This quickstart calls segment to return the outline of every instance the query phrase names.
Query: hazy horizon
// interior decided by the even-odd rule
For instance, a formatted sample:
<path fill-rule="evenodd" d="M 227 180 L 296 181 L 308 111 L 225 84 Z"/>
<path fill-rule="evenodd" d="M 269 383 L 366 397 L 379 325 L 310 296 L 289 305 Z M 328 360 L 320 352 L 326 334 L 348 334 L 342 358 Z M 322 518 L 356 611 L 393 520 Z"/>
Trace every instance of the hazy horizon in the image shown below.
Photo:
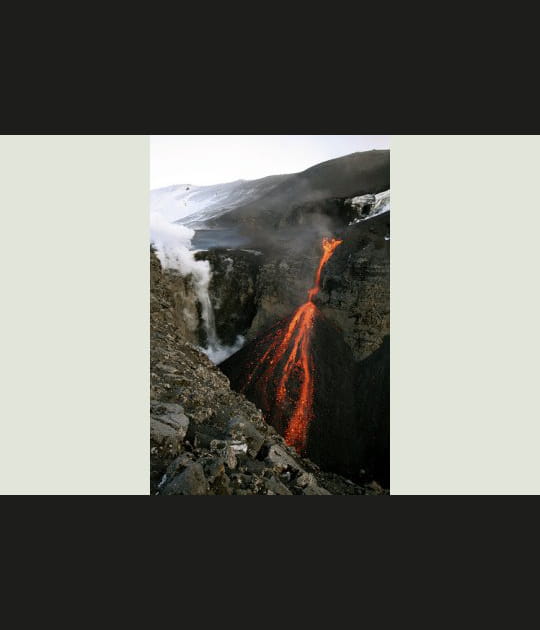
<path fill-rule="evenodd" d="M 150 136 L 150 178 L 151 190 L 177 185 L 207 186 L 241 180 L 253 180 L 272 175 L 300 172 L 316 164 L 356 152 L 390 148 L 390 136 L 346 135 L 216 135 L 161 136 Z"/>

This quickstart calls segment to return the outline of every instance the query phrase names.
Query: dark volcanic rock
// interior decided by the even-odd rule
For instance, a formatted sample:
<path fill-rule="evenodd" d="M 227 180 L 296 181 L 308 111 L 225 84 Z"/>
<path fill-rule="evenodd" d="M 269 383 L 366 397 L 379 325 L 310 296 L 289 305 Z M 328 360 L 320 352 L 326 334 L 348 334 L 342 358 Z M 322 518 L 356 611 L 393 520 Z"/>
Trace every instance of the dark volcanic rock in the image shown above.
<path fill-rule="evenodd" d="M 294 174 L 276 186 L 257 201 L 235 209 L 221 216 L 211 223 L 222 226 L 240 225 L 255 230 L 268 230 L 284 224 L 289 225 L 303 219 L 297 210 L 298 206 L 319 203 L 327 203 L 329 199 L 344 199 L 368 193 L 377 193 L 390 189 L 390 152 L 386 150 L 375 150 L 352 154 L 318 164 L 300 173 Z"/>
<path fill-rule="evenodd" d="M 189 424 L 189 419 L 183 414 L 183 408 L 179 405 L 167 403 L 159 403 L 156 401 L 151 401 L 150 435 L 153 445 L 154 452 L 169 457 L 174 457 L 180 453 L 182 449 L 182 444 L 187 432 Z"/>
<path fill-rule="evenodd" d="M 335 341 L 339 337 L 334 333 L 329 334 L 330 327 L 324 333 L 319 322 L 314 344 L 315 363 L 321 366 L 317 372 L 317 382 L 315 388 L 315 417 L 310 426 L 306 454 L 326 470 L 332 470 L 358 482 L 364 481 L 368 478 L 375 479 L 385 486 L 389 487 L 389 418 L 390 376 L 389 341 L 386 337 L 381 347 L 364 360 L 355 363 L 351 352 L 344 342 L 327 345 L 332 337 Z"/>
<path fill-rule="evenodd" d="M 297 461 L 289 448 L 289 452 L 282 446 L 276 444 L 272 444 L 265 459 L 273 469 L 282 472 L 282 471 L 291 470 L 303 472 Z"/>
<path fill-rule="evenodd" d="M 327 470 L 333 470 L 359 482 L 374 478 L 387 487 L 389 483 L 389 242 L 390 212 L 345 227 L 337 234 L 343 241 L 327 264 L 322 275 L 320 292 L 314 300 L 320 311 L 311 335 L 314 370 L 314 418 L 310 424 L 305 454 Z M 229 377 L 234 388 L 242 392 L 260 408 L 279 433 L 284 434 L 299 390 L 293 385 L 289 394 L 290 401 L 280 413 L 275 413 L 276 383 L 258 382 L 261 372 L 250 382 L 250 376 L 259 365 L 277 331 L 286 328 L 296 307 L 305 301 L 307 289 L 314 281 L 306 281 L 298 271 L 300 264 L 307 264 L 307 257 L 268 262 L 262 270 L 258 282 L 264 297 L 259 297 L 259 310 L 253 322 L 250 334 L 252 341 L 219 366 Z M 304 285 L 303 299 L 287 297 L 287 292 L 299 283 Z M 319 247 L 310 264 L 312 277 L 320 252 Z M 283 310 L 288 310 L 289 317 L 278 319 Z M 268 328 L 261 334 L 256 331 L 265 324 Z"/>
<path fill-rule="evenodd" d="M 184 277 L 173 271 L 169 271 L 165 274 L 162 273 L 161 264 L 152 249 L 150 272 L 151 286 L 156 289 L 150 293 L 150 311 L 155 322 L 160 321 L 172 325 L 185 340 L 194 343 L 199 343 L 200 331 L 199 333 L 200 309 L 191 277 Z M 167 300 L 163 297 L 166 292 Z"/>
<path fill-rule="evenodd" d="M 180 440 L 183 440 L 188 430 L 189 424 L 189 419 L 185 416 L 182 406 L 174 403 L 166 403 L 155 401 L 151 401 L 151 417 L 173 429 L 173 430 Z"/>
<path fill-rule="evenodd" d="M 231 390 L 228 378 L 201 352 L 184 338 L 175 320 L 175 305 L 167 272 L 162 271 L 156 257 L 151 251 L 151 263 L 155 268 L 151 278 L 152 301 L 160 307 L 151 310 L 151 398 L 152 402 L 151 457 L 151 494 L 225 494 L 246 495 L 274 493 L 312 494 L 313 483 L 302 487 L 295 484 L 296 477 L 304 473 L 314 475 L 316 485 L 333 494 L 365 494 L 373 491 L 334 474 L 322 472 L 311 460 L 299 457 L 273 428 L 265 422 L 261 412 L 242 395 Z"/>
<path fill-rule="evenodd" d="M 345 156 L 278 180 L 252 203 L 239 205 L 207 221 L 201 220 L 198 247 L 211 249 L 197 253 L 197 258 L 209 260 L 212 270 L 210 296 L 214 309 L 217 335 L 222 343 L 233 346 L 239 334 L 248 337 L 247 345 L 217 368 L 194 346 L 204 341 L 199 325 L 200 309 L 191 278 L 163 270 L 151 253 L 151 397 L 153 401 L 151 436 L 151 480 L 153 493 L 197 491 L 204 485 L 206 494 L 383 494 L 389 482 L 389 212 L 373 216 L 380 208 L 374 194 L 390 189 L 389 151 L 372 151 Z M 320 258 L 322 237 L 333 235 L 343 240 L 323 271 L 320 293 L 313 299 L 319 310 L 313 327 L 311 349 L 314 365 L 313 419 L 310 424 L 304 458 L 286 445 L 280 434 L 286 429 L 300 384 L 296 370 L 284 408 L 279 414 L 268 413 L 274 404 L 276 383 L 257 389 L 254 382 L 244 390 L 247 397 L 230 389 L 229 376 L 235 390 L 241 391 L 279 327 L 285 325 L 298 306 L 305 302 Z M 164 403 L 182 406 L 178 409 L 155 406 Z M 195 463 L 200 463 L 204 484 L 197 469 L 192 469 Z M 186 418 L 175 425 L 174 414 Z M 263 410 L 270 426 L 254 403 Z M 227 243 L 217 250 L 216 242 Z"/>
<path fill-rule="evenodd" d="M 318 236 L 316 242 L 309 251 L 297 250 L 288 254 L 281 254 L 272 258 L 262 266 L 256 284 L 256 313 L 252 321 L 247 336 L 249 340 L 254 339 L 282 319 L 288 316 L 300 305 L 305 302 L 307 293 L 313 282 L 314 273 L 320 256 L 320 240 Z"/>
<path fill-rule="evenodd" d="M 321 311 L 343 331 L 345 340 L 352 350 L 356 361 L 366 357 L 380 346 L 384 337 L 389 334 L 390 316 L 390 266 L 389 253 L 390 213 L 388 212 L 355 224 L 343 226 L 332 233 L 344 241 L 325 267 L 320 292 L 315 301 Z M 301 246 L 295 247 L 291 244 L 288 251 L 278 251 L 265 257 L 255 281 L 254 310 L 250 306 L 249 315 L 251 322 L 247 335 L 248 340 L 254 340 L 305 302 L 308 290 L 313 285 L 314 275 L 321 253 L 321 234 L 316 234 L 309 238 L 304 235 Z M 245 290 L 251 291 L 252 283 L 245 285 Z"/>
<path fill-rule="evenodd" d="M 265 486 L 269 494 L 280 495 L 292 495 L 293 493 L 280 481 L 273 476 L 264 480 Z"/>
<path fill-rule="evenodd" d="M 192 463 L 180 474 L 175 477 L 161 490 L 161 494 L 166 495 L 182 494 L 187 495 L 203 495 L 207 494 L 207 483 L 202 466 L 198 463 Z"/>
<path fill-rule="evenodd" d="M 250 327 L 257 310 L 255 296 L 258 276 L 260 268 L 264 261 L 264 257 L 261 253 L 254 251 L 216 249 L 209 251 L 201 251 L 196 254 L 197 259 L 210 261 L 212 276 L 209 289 L 215 317 L 216 333 L 221 342 L 226 345 L 233 345 L 238 335 L 245 335 Z"/>
<path fill-rule="evenodd" d="M 243 418 L 233 417 L 229 422 L 228 427 L 230 435 L 241 440 L 246 442 L 247 446 L 247 453 L 253 457 L 257 457 L 258 454 L 265 439 L 265 436 L 253 426 L 253 424 Z"/>
<path fill-rule="evenodd" d="M 349 226 L 338 235 L 344 240 L 325 268 L 320 291 L 315 300 L 324 315 L 342 331 L 345 339 L 357 360 L 367 357 L 380 347 L 385 336 L 390 334 L 390 241 L 385 239 L 390 233 L 390 211 L 368 220 Z"/>
<path fill-rule="evenodd" d="M 313 406 L 314 415 L 309 427 L 307 445 L 304 454 L 325 469 L 335 471 L 357 481 L 374 478 L 387 487 L 389 480 L 389 344 L 387 338 L 377 351 L 362 361 L 356 361 L 341 332 L 331 321 L 319 313 L 312 331 L 312 345 L 314 389 Z M 297 390 L 293 385 L 288 392 L 288 401 L 282 413 L 275 413 L 275 405 L 277 381 L 263 382 L 254 379 L 246 386 L 252 371 L 260 362 L 277 328 L 288 325 L 285 320 L 262 337 L 247 345 L 219 366 L 229 377 L 233 386 L 241 391 L 265 412 L 267 418 L 280 434 L 284 434 L 297 397 Z M 290 452 L 274 444 L 269 450 L 266 459 L 275 470 L 298 469 Z"/>

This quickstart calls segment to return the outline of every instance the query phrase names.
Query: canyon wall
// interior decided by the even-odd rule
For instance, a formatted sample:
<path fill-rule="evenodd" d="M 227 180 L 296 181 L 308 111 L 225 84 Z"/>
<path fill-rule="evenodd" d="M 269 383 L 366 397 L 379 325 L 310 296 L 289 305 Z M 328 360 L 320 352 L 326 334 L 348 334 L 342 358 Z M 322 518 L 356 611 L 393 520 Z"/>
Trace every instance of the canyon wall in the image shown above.
<path fill-rule="evenodd" d="M 191 327 L 184 319 L 184 313 L 193 314 L 193 292 L 189 290 L 189 279 L 178 277 L 177 273 L 163 270 L 155 255 L 151 250 L 151 330 L 150 382 L 151 406 L 150 413 L 151 493 L 165 495 L 183 494 L 216 495 L 318 495 L 341 494 L 385 494 L 377 482 L 355 483 L 333 472 L 324 471 L 315 463 L 298 455 L 264 419 L 261 412 L 241 394 L 232 390 L 227 377 L 184 335 Z"/>
<path fill-rule="evenodd" d="M 164 359 L 154 363 L 155 399 L 182 406 L 193 432 L 200 421 L 206 426 L 187 437 L 191 454 L 198 448 L 210 448 L 211 437 L 226 442 L 230 420 L 236 414 L 274 440 L 284 433 L 287 418 L 271 413 L 276 394 L 274 382 L 245 388 L 246 380 L 257 364 L 272 359 L 266 353 L 277 330 L 284 328 L 298 307 L 305 303 L 321 254 L 322 236 L 333 236 L 343 241 L 324 269 L 319 292 L 313 300 L 318 312 L 311 333 L 314 368 L 313 416 L 303 453 L 324 469 L 352 479 L 364 490 L 371 482 L 389 487 L 389 427 L 390 233 L 389 151 L 374 151 L 342 157 L 285 178 L 252 202 L 215 213 L 204 221 L 204 212 L 198 214 L 198 226 L 193 241 L 195 261 L 209 261 L 211 274 L 205 303 L 211 305 L 217 345 L 230 346 L 229 352 L 207 353 L 220 365 L 217 369 L 195 346 L 205 346 L 208 340 L 202 326 L 200 297 L 195 291 L 192 277 L 162 271 L 152 258 L 152 296 L 153 338 L 159 353 L 165 346 Z M 292 371 L 291 396 L 298 392 L 301 381 Z M 233 394 L 224 373 L 229 377 L 233 389 L 247 395 Z M 267 451 L 263 447 L 255 457 L 265 459 Z M 153 468 L 165 476 L 163 462 Z M 243 347 L 225 361 L 221 360 L 244 343 Z M 160 333 L 161 324 L 168 326 L 165 338 Z M 249 398 L 256 406 L 243 407 Z"/>
<path fill-rule="evenodd" d="M 343 241 L 328 262 L 322 273 L 320 293 L 313 299 L 321 314 L 312 331 L 314 365 L 314 418 L 310 425 L 308 441 L 305 454 L 326 469 L 333 470 L 360 482 L 372 477 L 388 488 L 389 482 L 389 424 L 390 240 L 390 211 L 348 224 L 333 233 Z M 251 371 L 264 357 L 276 328 L 286 326 L 287 319 L 306 299 L 321 252 L 320 241 L 313 240 L 311 245 L 300 250 L 278 251 L 261 259 L 250 309 L 255 314 L 249 327 L 244 323 L 248 343 L 220 366 L 231 379 L 231 384 L 264 410 L 270 408 L 276 394 L 273 382 L 264 383 L 262 392 L 253 386 L 243 389 Z M 273 416 L 274 427 L 281 433 L 286 429 L 282 419 Z"/>

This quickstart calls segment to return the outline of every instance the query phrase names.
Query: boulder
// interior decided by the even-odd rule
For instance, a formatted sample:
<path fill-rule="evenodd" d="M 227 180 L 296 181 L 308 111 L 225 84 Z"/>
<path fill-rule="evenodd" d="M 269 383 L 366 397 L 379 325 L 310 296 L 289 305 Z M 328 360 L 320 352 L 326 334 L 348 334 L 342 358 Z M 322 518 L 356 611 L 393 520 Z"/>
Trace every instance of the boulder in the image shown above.
<path fill-rule="evenodd" d="M 286 486 L 273 476 L 264 480 L 264 482 L 266 489 L 275 495 L 292 495 L 292 493 Z"/>
<path fill-rule="evenodd" d="M 312 484 L 316 484 L 315 476 L 311 473 L 303 472 L 296 478 L 295 482 L 298 487 L 303 488 L 307 486 Z"/>
<path fill-rule="evenodd" d="M 151 401 L 151 419 L 156 421 L 160 424 L 156 425 L 156 433 L 159 437 L 160 433 L 171 435 L 171 433 L 166 431 L 158 425 L 166 425 L 173 430 L 178 440 L 182 441 L 185 437 L 187 433 L 189 425 L 189 420 L 185 414 L 182 406 L 177 404 Z"/>
<path fill-rule="evenodd" d="M 168 466 L 166 471 L 168 479 L 170 479 L 182 471 L 193 462 L 193 455 L 190 453 L 183 453 L 175 458 Z"/>
<path fill-rule="evenodd" d="M 162 495 L 203 495 L 207 494 L 207 483 L 202 466 L 198 463 L 192 463 L 180 474 L 176 476 L 168 483 L 165 486 L 161 492 Z"/>
<path fill-rule="evenodd" d="M 264 435 L 257 430 L 251 422 L 239 417 L 232 417 L 228 423 L 228 429 L 231 436 L 245 440 L 248 447 L 247 451 L 252 457 L 256 457 L 260 450 L 264 442 Z"/>
<path fill-rule="evenodd" d="M 197 424 L 193 423 L 189 428 L 187 435 L 187 439 L 195 446 L 205 448 L 209 448 L 213 440 L 224 440 L 228 437 L 222 430 L 209 424 Z"/>
<path fill-rule="evenodd" d="M 325 489 L 319 486 L 315 483 L 310 483 L 304 488 L 303 493 L 305 495 L 331 495 L 331 493 Z"/>
<path fill-rule="evenodd" d="M 278 470 L 285 470 L 288 468 L 302 472 L 304 471 L 291 455 L 288 454 L 284 448 L 276 444 L 270 446 L 266 459 L 269 464 L 274 468 Z"/>
<path fill-rule="evenodd" d="M 216 495 L 230 495 L 232 494 L 230 486 L 230 482 L 226 473 L 222 473 L 215 479 L 211 485 L 211 491 Z"/>
<path fill-rule="evenodd" d="M 210 451 L 215 454 L 222 458 L 226 466 L 230 469 L 235 469 L 237 465 L 237 460 L 236 455 L 230 445 L 226 441 L 220 440 L 212 440 L 210 447 Z"/>
<path fill-rule="evenodd" d="M 225 464 L 224 460 L 220 457 L 208 457 L 201 461 L 203 467 L 206 479 L 211 483 L 212 483 L 220 476 L 225 473 Z"/>
<path fill-rule="evenodd" d="M 156 453 L 160 452 L 172 457 L 176 456 L 182 449 L 182 443 L 183 439 L 179 433 L 168 425 L 152 418 L 151 417 L 150 428 L 150 435 L 152 447 L 152 452 Z"/>
<path fill-rule="evenodd" d="M 264 472 L 266 467 L 265 463 L 259 460 L 250 458 L 249 456 L 242 455 L 237 458 L 239 465 L 243 468 L 250 474 L 262 476 Z"/>

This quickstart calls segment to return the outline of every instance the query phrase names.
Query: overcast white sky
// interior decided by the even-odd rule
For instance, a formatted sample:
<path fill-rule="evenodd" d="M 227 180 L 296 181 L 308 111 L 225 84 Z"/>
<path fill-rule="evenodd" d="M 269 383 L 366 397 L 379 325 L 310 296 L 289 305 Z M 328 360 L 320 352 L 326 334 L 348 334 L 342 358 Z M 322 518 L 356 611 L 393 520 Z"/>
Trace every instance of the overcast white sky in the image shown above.
<path fill-rule="evenodd" d="M 347 135 L 193 135 L 173 135 L 165 136 L 155 135 L 150 138 L 151 189 L 177 184 L 210 185 L 242 179 L 250 180 L 270 175 L 298 172 L 323 161 L 360 151 L 375 149 L 389 149 L 391 136 Z"/>

